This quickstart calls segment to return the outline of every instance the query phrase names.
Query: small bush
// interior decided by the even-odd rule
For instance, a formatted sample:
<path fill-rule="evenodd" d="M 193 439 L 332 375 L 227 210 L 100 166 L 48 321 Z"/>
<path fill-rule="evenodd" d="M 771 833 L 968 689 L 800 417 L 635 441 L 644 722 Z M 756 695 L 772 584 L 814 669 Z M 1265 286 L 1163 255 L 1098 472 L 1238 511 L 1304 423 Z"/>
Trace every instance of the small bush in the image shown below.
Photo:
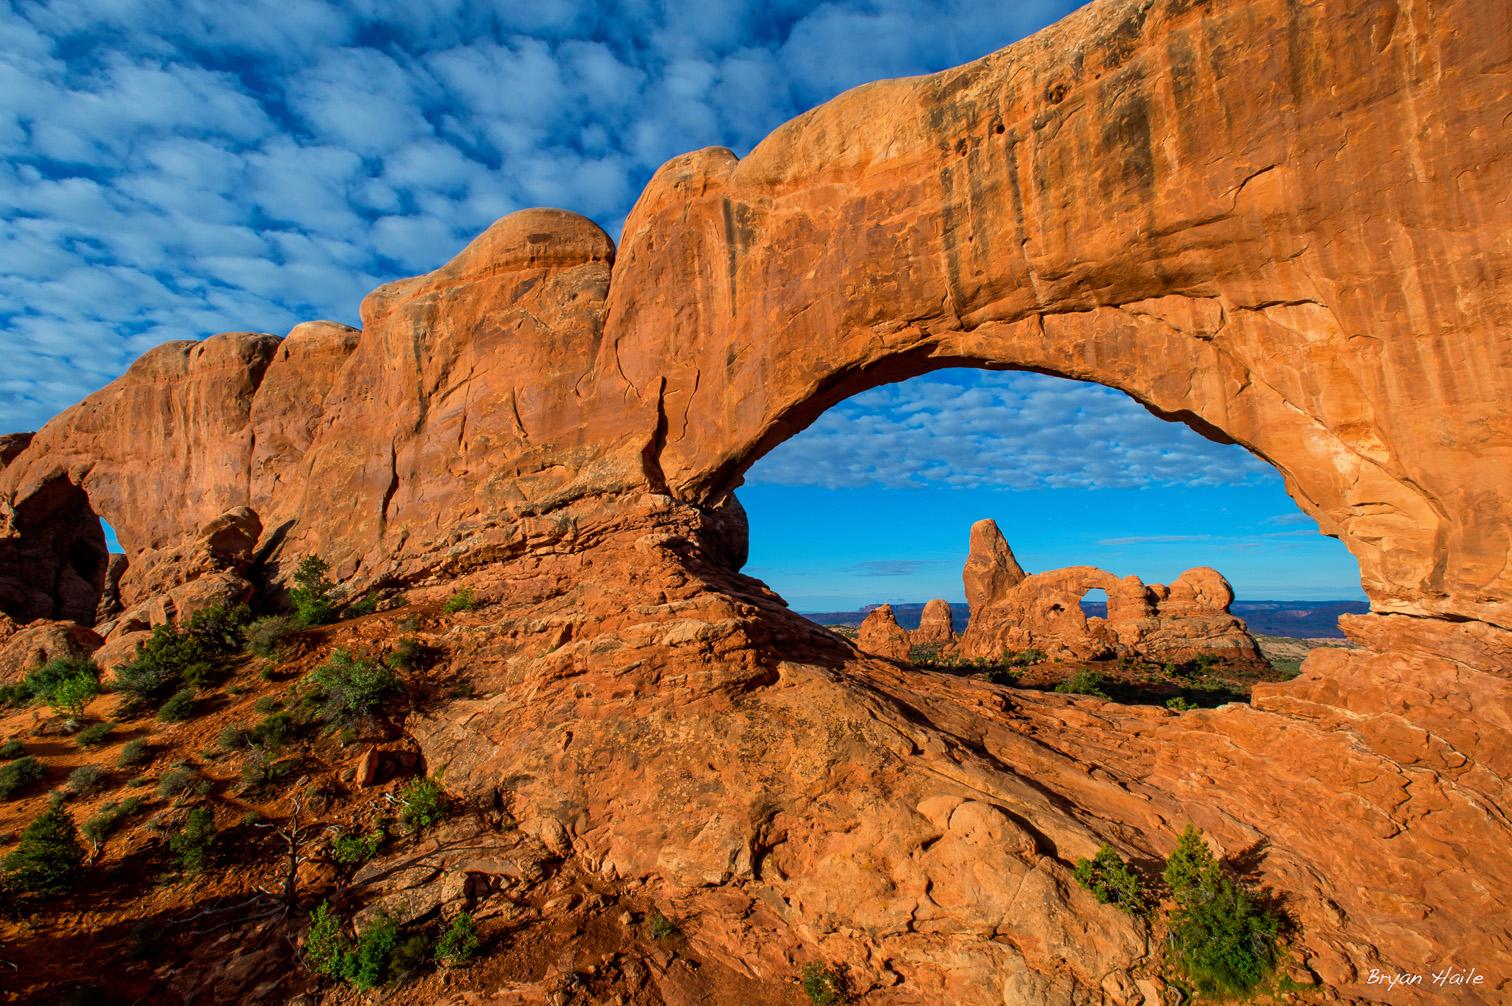
<path fill-rule="evenodd" d="M 48 703 L 55 713 L 74 723 L 82 718 L 87 705 L 101 690 L 98 679 L 92 672 L 71 677 L 58 683 L 47 698 Z"/>
<path fill-rule="evenodd" d="M 15 686 L 14 698 L 18 704 L 33 701 L 50 702 L 58 688 L 66 682 L 78 679 L 87 678 L 98 682 L 99 670 L 91 660 L 82 658 L 58 658 L 41 665 L 28 673 L 26 677 Z"/>
<path fill-rule="evenodd" d="M 1166 708 L 1179 712 L 1189 711 L 1198 708 L 1197 704 L 1190 701 L 1183 696 L 1178 695 L 1167 699 L 1165 703 Z"/>
<path fill-rule="evenodd" d="M 337 980 L 342 979 L 346 952 L 346 941 L 343 935 L 341 919 L 332 913 L 328 902 L 322 901 L 312 914 L 310 926 L 305 936 L 303 955 L 308 967 L 317 974 Z"/>
<path fill-rule="evenodd" d="M 73 770 L 68 777 L 67 786 L 71 794 L 77 796 L 86 796 L 103 787 L 108 779 L 108 773 L 100 767 L 91 765 L 82 765 Z"/>
<path fill-rule="evenodd" d="M 309 627 L 327 624 L 334 620 L 336 604 L 336 585 L 326 577 L 330 565 L 319 557 L 312 555 L 302 558 L 293 576 L 296 585 L 289 591 L 289 600 L 294 610 L 294 620 L 300 627 Z"/>
<path fill-rule="evenodd" d="M 1261 902 L 1257 895 L 1225 873 L 1199 830 L 1189 823 L 1165 866 L 1164 877 L 1178 906 L 1170 919 L 1169 941 L 1174 962 L 1203 994 L 1227 996 L 1247 994 L 1272 974 L 1277 959 L 1280 917 Z"/>
<path fill-rule="evenodd" d="M 26 755 L 0 766 L 0 800 L 9 800 L 26 787 L 44 777 L 45 769 L 35 757 Z"/>
<path fill-rule="evenodd" d="M 219 675 L 218 660 L 242 647 L 249 614 L 245 605 L 229 608 L 215 606 L 198 612 L 181 626 L 169 624 L 156 626 L 151 637 L 141 646 L 133 660 L 117 669 L 114 686 L 142 703 L 155 705 L 187 686 L 197 688 L 212 683 Z"/>
<path fill-rule="evenodd" d="M 444 605 L 443 610 L 449 614 L 472 610 L 476 604 L 474 593 L 471 587 L 465 586 L 452 595 Z"/>
<path fill-rule="evenodd" d="M 160 777 L 156 790 L 158 796 L 166 798 L 179 795 L 193 790 L 201 780 L 200 774 L 190 766 L 184 765 L 179 765 L 171 768 Z"/>
<path fill-rule="evenodd" d="M 289 776 L 300 763 L 300 759 L 296 757 L 276 759 L 274 753 L 263 747 L 255 747 L 250 750 L 240 772 L 240 781 L 244 791 L 253 792 Z"/>
<path fill-rule="evenodd" d="M 801 970 L 800 985 L 813 1006 L 838 1006 L 850 1000 L 848 986 L 843 975 L 817 962 L 810 962 Z"/>
<path fill-rule="evenodd" d="M 460 966 L 474 957 L 481 945 L 472 916 L 464 910 L 455 916 L 446 931 L 436 945 L 434 954 L 435 958 L 445 966 L 450 967 Z"/>
<path fill-rule="evenodd" d="M 274 754 L 296 735 L 296 725 L 291 715 L 287 712 L 275 712 L 266 716 L 251 729 L 250 739 L 252 744 Z"/>
<path fill-rule="evenodd" d="M 653 909 L 647 919 L 647 925 L 648 931 L 652 938 L 661 941 L 667 940 L 679 935 L 681 931 L 678 926 L 669 919 L 659 910 Z"/>
<path fill-rule="evenodd" d="M 349 983 L 361 990 L 369 990 L 379 987 L 387 977 L 398 939 L 398 925 L 386 916 L 382 916 L 359 935 L 354 950 L 348 955 L 344 969 L 344 976 Z"/>
<path fill-rule="evenodd" d="M 390 973 L 399 937 L 398 925 L 386 917 L 380 917 L 353 941 L 344 936 L 342 920 L 331 911 L 328 902 L 322 902 L 312 914 L 310 927 L 306 935 L 303 953 L 307 966 L 317 974 L 347 983 L 361 990 L 370 990 L 380 986 Z"/>
<path fill-rule="evenodd" d="M 213 812 L 207 808 L 199 807 L 190 810 L 183 824 L 168 835 L 168 846 L 178 861 L 180 869 L 187 875 L 194 876 L 202 872 L 209 860 L 216 837 Z"/>
<path fill-rule="evenodd" d="M 239 750 L 250 746 L 252 739 L 251 731 L 245 727 L 238 724 L 228 724 L 220 731 L 217 742 L 220 749 L 227 752 Z"/>
<path fill-rule="evenodd" d="M 102 745 L 116 727 L 113 723 L 102 722 L 90 725 L 77 733 L 74 738 L 75 744 L 81 748 L 93 748 Z"/>
<path fill-rule="evenodd" d="M 1087 695 L 1105 699 L 1110 698 L 1105 689 L 1105 680 L 1101 674 L 1088 668 L 1080 668 L 1068 679 L 1057 684 L 1054 688 L 1055 692 Z"/>
<path fill-rule="evenodd" d="M 159 711 L 158 716 L 159 720 L 169 723 L 186 721 L 196 716 L 197 706 L 195 694 L 193 688 L 185 688 L 176 692 L 164 702 Z"/>
<path fill-rule="evenodd" d="M 1130 868 L 1112 845 L 1103 844 L 1092 859 L 1081 859 L 1075 864 L 1074 875 L 1076 880 L 1094 895 L 1101 904 L 1113 904 L 1133 914 L 1140 914 L 1147 906 L 1139 874 Z"/>
<path fill-rule="evenodd" d="M 994 666 L 981 673 L 982 680 L 996 685 L 1011 686 L 1018 684 L 1020 677 L 1020 673 L 1016 668 L 1009 666 Z"/>
<path fill-rule="evenodd" d="M 405 671 L 413 669 L 422 651 L 422 646 L 417 639 L 408 636 L 400 638 L 394 647 L 384 659 L 386 665 L 396 671 Z"/>
<path fill-rule="evenodd" d="M 420 832 L 443 820 L 448 810 L 448 798 L 443 788 L 432 778 L 425 777 L 413 780 L 402 789 L 400 795 L 402 821 L 410 832 Z"/>
<path fill-rule="evenodd" d="M 1044 662 L 1048 658 L 1044 651 L 1035 648 L 1031 648 L 1021 651 L 1006 650 L 1001 661 L 1006 665 L 1018 667 L 1026 667 Z"/>
<path fill-rule="evenodd" d="M 109 837 L 128 818 L 137 812 L 141 807 L 143 802 L 140 797 L 131 797 L 123 801 L 107 803 L 94 815 L 85 821 L 80 831 L 96 851 L 101 850 Z"/>
<path fill-rule="evenodd" d="M 18 892 L 42 896 L 59 895 L 74 886 L 82 871 L 85 853 L 72 817 L 56 800 L 26 828 L 16 849 L 3 860 L 8 887 Z"/>
<path fill-rule="evenodd" d="M 331 839 L 332 858 L 339 864 L 353 866 L 365 863 L 374 857 L 388 837 L 385 829 L 380 826 L 362 835 L 349 835 L 339 833 Z"/>
<path fill-rule="evenodd" d="M 255 700 L 253 707 L 256 712 L 266 714 L 276 712 L 282 707 L 282 703 L 276 696 L 268 695 L 264 695 Z"/>
<path fill-rule="evenodd" d="M 273 615 L 260 618 L 254 621 L 247 627 L 245 635 L 245 647 L 253 654 L 271 659 L 279 657 L 283 642 L 299 628 L 295 619 L 284 615 Z"/>
<path fill-rule="evenodd" d="M 25 746 L 23 742 L 18 739 L 10 739 L 0 745 L 0 760 L 11 760 L 20 757 L 25 751 Z"/>
<path fill-rule="evenodd" d="M 128 741 L 122 748 L 117 763 L 118 767 L 127 768 L 139 766 L 150 760 L 152 756 L 151 748 L 145 738 L 139 738 Z"/>
<path fill-rule="evenodd" d="M 375 593 L 369 592 L 359 599 L 347 605 L 343 613 L 345 618 L 356 618 L 372 614 L 377 610 L 378 598 Z"/>
<path fill-rule="evenodd" d="M 310 679 L 319 692 L 323 720 L 350 724 L 356 723 L 376 712 L 386 697 L 399 689 L 399 681 L 390 668 L 376 662 L 354 657 L 347 651 L 338 649 L 321 665 L 312 672 Z"/>

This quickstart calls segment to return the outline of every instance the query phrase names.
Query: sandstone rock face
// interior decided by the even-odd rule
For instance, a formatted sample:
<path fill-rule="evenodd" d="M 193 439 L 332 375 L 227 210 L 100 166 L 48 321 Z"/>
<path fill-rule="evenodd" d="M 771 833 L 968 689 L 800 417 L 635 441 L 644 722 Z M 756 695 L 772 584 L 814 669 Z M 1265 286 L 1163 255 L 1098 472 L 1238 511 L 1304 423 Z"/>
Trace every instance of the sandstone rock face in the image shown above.
<path fill-rule="evenodd" d="M 594 223 L 565 212 L 532 209 L 503 218 L 436 273 L 380 288 L 363 302 L 361 335 L 325 325 L 276 338 L 240 332 L 155 348 L 109 386 L 0 452 L 0 610 L 14 620 L 94 617 L 108 563 L 93 514 L 113 525 L 128 556 L 121 605 L 160 604 L 185 583 L 203 527 L 235 506 L 253 507 L 266 527 L 256 551 L 272 579 L 319 551 L 352 587 L 441 582 L 463 573 L 499 584 L 492 641 L 470 654 L 492 697 L 443 708 L 424 735 L 425 758 L 480 798 L 512 779 L 511 811 L 582 860 L 708 908 L 709 939 L 744 973 L 791 976 L 793 945 L 849 962 L 884 1002 L 1133 1002 L 1118 982 L 1145 953 L 1136 923 L 1100 909 L 1068 879 L 1070 862 L 1108 840 L 1145 859 L 1169 852 L 1174 822 L 1195 819 L 1229 851 L 1260 849 L 1261 878 L 1291 896 L 1301 924 L 1301 961 L 1346 997 L 1375 998 L 1368 970 L 1420 971 L 1450 950 L 1509 976 L 1506 947 L 1482 920 L 1507 918 L 1508 795 L 1512 648 L 1512 424 L 1506 409 L 1512 361 L 1512 144 L 1502 119 L 1512 36 L 1502 5 L 1453 0 L 1428 11 L 1389 4 L 1101 0 L 1019 44 L 950 72 L 860 87 L 778 129 L 743 160 L 716 148 L 673 159 L 656 174 L 629 216 L 618 251 Z M 1255 705 L 1178 715 L 1053 696 L 1005 698 L 993 685 L 904 672 L 814 633 L 758 582 L 742 577 L 744 524 L 732 495 L 750 464 L 840 400 L 873 386 L 956 365 L 1031 369 L 1119 387 L 1157 414 L 1250 450 L 1282 471 L 1293 499 L 1357 557 L 1375 615 L 1346 623 L 1358 651 L 1317 651 L 1296 681 L 1258 689 Z M 1215 611 L 1225 591 L 1202 573 L 1157 591 L 1111 578 L 1103 588 L 1139 616 L 1085 630 L 1095 639 L 1170 612 Z M 1024 579 L 984 531 L 974 609 L 998 577 Z M 1505 1001 L 1504 977 L 1466 1001 Z M 1036 598 L 1075 587 L 1043 580 Z"/>
<path fill-rule="evenodd" d="M 910 633 L 910 642 L 914 645 L 929 645 L 948 646 L 956 641 L 952 611 L 948 602 L 942 599 L 933 599 L 926 603 L 922 612 L 918 628 Z"/>
<path fill-rule="evenodd" d="M 1024 580 L 1026 574 L 1018 563 L 995 521 L 983 518 L 971 527 L 968 555 L 963 574 L 966 601 L 974 614 L 976 609 Z"/>
<path fill-rule="evenodd" d="M 45 620 L 32 623 L 0 639 L 0 684 L 11 684 L 23 678 L 32 670 L 54 659 L 89 657 L 104 641 L 91 630 L 75 623 Z"/>
<path fill-rule="evenodd" d="M 900 626 L 890 605 L 882 604 L 871 610 L 858 628 L 857 645 L 865 652 L 895 660 L 905 660 L 909 657 L 910 645 L 909 633 Z"/>
<path fill-rule="evenodd" d="M 1055 659 L 1088 660 L 1126 658 L 1182 663 L 1213 655 L 1235 665 L 1260 664 L 1264 659 L 1243 621 L 1228 611 L 1234 597 L 1232 588 L 1219 572 L 1205 566 L 1186 571 L 1169 587 L 1159 584 L 1146 585 L 1135 576 L 1121 577 L 1090 566 L 1070 567 L 1027 576 L 1013 563 L 1017 578 L 985 572 L 1002 570 L 1001 560 L 989 561 L 983 556 L 1012 555 L 995 524 L 982 520 L 972 527 L 970 553 L 962 575 L 973 601 L 970 622 L 957 650 L 967 658 L 1000 659 L 1005 653 L 1036 649 Z M 1086 616 L 1080 602 L 1092 589 L 1103 589 L 1107 596 L 1107 617 Z"/>

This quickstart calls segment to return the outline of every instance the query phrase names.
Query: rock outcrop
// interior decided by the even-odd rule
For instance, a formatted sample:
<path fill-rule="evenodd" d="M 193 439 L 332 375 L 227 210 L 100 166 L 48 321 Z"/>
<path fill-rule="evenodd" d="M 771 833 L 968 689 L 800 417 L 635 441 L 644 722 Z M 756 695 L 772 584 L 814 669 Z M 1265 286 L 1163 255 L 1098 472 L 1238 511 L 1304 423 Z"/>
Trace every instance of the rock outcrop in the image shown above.
<path fill-rule="evenodd" d="M 942 599 L 932 599 L 924 605 L 918 627 L 910 633 L 910 644 L 917 646 L 937 646 L 946 647 L 956 643 L 953 614 L 948 602 Z"/>
<path fill-rule="evenodd" d="M 790 975 L 795 945 L 846 962 L 877 1002 L 1131 1002 L 1145 933 L 1070 882 L 1069 863 L 1109 840 L 1146 861 L 1165 853 L 1189 817 L 1288 896 L 1300 926 L 1299 964 L 1345 997 L 1375 998 L 1368 971 L 1424 971 L 1452 951 L 1494 977 L 1465 1001 L 1504 1002 L 1512 963 L 1496 926 L 1512 909 L 1505 871 L 1512 694 L 1512 432 L 1506 408 L 1512 363 L 1512 142 L 1502 120 L 1511 35 L 1503 6 L 1454 0 L 1428 11 L 1391 4 L 1101 0 L 1019 44 L 952 71 L 857 88 L 778 129 L 743 159 L 716 148 L 675 158 L 656 173 L 626 221 L 621 246 L 573 213 L 534 209 L 504 217 L 437 272 L 383 287 L 363 301 L 361 334 L 330 326 L 166 344 L 36 433 L 0 444 L 0 610 L 16 621 L 94 618 L 109 566 L 95 514 L 114 526 L 129 560 L 118 589 L 123 610 L 160 601 L 184 582 L 202 527 L 237 506 L 260 514 L 259 573 L 275 584 L 303 554 L 322 553 L 354 590 L 389 583 L 419 590 L 465 575 L 495 588 L 492 628 L 446 658 L 480 678 L 479 695 L 435 711 L 420 738 L 426 760 L 472 796 L 500 799 L 585 865 L 683 899 L 710 920 L 707 938 L 741 974 Z M 1315 651 L 1296 681 L 1256 689 L 1255 704 L 1178 715 L 1047 695 L 1004 701 L 990 684 L 903 672 L 810 630 L 760 583 L 740 575 L 745 525 L 732 496 L 750 464 L 849 394 L 951 365 L 1030 369 L 1108 385 L 1213 439 L 1241 444 L 1282 471 L 1293 499 L 1357 557 L 1374 614 L 1344 623 L 1358 649 Z M 972 610 L 1022 572 L 984 530 Z M 1159 610 L 1211 612 L 1224 590 L 1203 573 L 1148 601 Z"/>
<path fill-rule="evenodd" d="M 957 649 L 966 658 L 996 660 L 1007 654 L 1035 649 L 1054 659 L 1089 660 L 1133 658 L 1178 664 L 1213 656 L 1237 666 L 1264 664 L 1264 659 L 1243 621 L 1228 610 L 1234 599 L 1232 588 L 1219 572 L 1205 566 L 1186 571 L 1170 586 L 1143 583 L 1137 576 L 1120 577 L 1092 566 L 1077 566 L 1027 576 L 1018 565 L 995 523 L 987 519 L 973 525 L 963 579 L 972 606 L 970 621 Z M 1086 616 L 1080 602 L 1094 588 L 1106 591 L 1106 617 Z"/>
<path fill-rule="evenodd" d="M 52 660 L 68 658 L 86 658 L 99 649 L 103 641 L 94 631 L 72 622 L 39 620 L 0 638 L 0 685 L 12 684 L 24 678 L 27 673 Z"/>
<path fill-rule="evenodd" d="M 865 652 L 899 661 L 908 660 L 910 649 L 909 633 L 900 626 L 890 605 L 882 604 L 872 609 L 859 627 L 857 635 L 857 645 Z"/>

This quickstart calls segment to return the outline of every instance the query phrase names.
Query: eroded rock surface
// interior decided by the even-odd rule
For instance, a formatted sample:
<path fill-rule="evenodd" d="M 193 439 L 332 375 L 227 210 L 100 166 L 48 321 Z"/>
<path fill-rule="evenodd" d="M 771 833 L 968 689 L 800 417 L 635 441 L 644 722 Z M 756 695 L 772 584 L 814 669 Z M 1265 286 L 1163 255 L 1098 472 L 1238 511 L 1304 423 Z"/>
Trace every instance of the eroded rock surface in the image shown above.
<path fill-rule="evenodd" d="M 996 660 L 1013 653 L 1036 649 L 1053 659 L 1092 660 L 1131 658 L 1182 664 L 1206 656 L 1242 666 L 1263 663 L 1263 657 L 1243 621 L 1228 611 L 1234 597 L 1231 586 L 1216 570 L 1202 566 L 1186 571 L 1171 585 L 1145 584 L 1136 576 L 1119 577 L 1093 566 L 1075 566 L 1026 576 L 1019 567 L 995 523 L 982 520 L 972 527 L 969 556 L 962 575 L 972 606 L 970 621 L 957 650 L 963 657 Z M 1081 606 L 1082 599 L 1094 588 L 1106 592 L 1107 617 L 1087 616 Z"/>
<path fill-rule="evenodd" d="M 942 74 L 863 86 L 783 126 L 742 160 L 718 148 L 674 158 L 656 174 L 626 222 L 621 248 L 584 217 L 537 209 L 506 216 L 435 273 L 382 287 L 363 302 L 361 334 L 331 326 L 167 344 L 35 434 L 0 442 L 0 609 L 13 620 L 94 619 L 109 564 L 94 514 L 112 523 L 128 556 L 118 593 L 124 610 L 172 599 L 207 524 L 236 506 L 259 512 L 258 573 L 274 586 L 303 554 L 323 553 L 353 590 L 385 582 L 420 590 L 464 578 L 495 587 L 489 632 L 453 642 L 488 697 L 451 703 L 421 733 L 426 760 L 480 799 L 509 781 L 511 811 L 587 865 L 684 898 L 709 920 L 707 944 L 740 973 L 787 981 L 798 947 L 849 963 L 877 1002 L 1131 1002 L 1143 934 L 1069 881 L 1070 863 L 1107 840 L 1146 860 L 1161 856 L 1189 817 L 1292 900 L 1303 965 L 1345 997 L 1375 998 L 1368 970 L 1425 971 L 1451 950 L 1492 976 L 1467 1002 L 1503 1002 L 1512 965 L 1501 932 L 1512 908 L 1505 877 L 1512 665 L 1512 434 L 1506 406 L 1512 362 L 1512 152 L 1502 116 L 1512 37 L 1503 5 L 1457 1 L 1426 9 L 1381 4 L 1107 0 L 1005 50 Z M 1316 650 L 1296 681 L 1257 688 L 1255 704 L 1179 715 L 902 671 L 804 625 L 758 582 L 737 575 L 746 535 L 732 493 L 753 461 L 849 394 L 951 365 L 1026 368 L 1107 384 L 1212 438 L 1240 443 L 1281 470 L 1298 504 L 1356 555 L 1375 614 L 1345 623 L 1357 650 Z M 972 608 L 1022 572 L 983 530 Z M 1222 590 L 1205 573 L 1171 585 L 1167 610 L 1211 611 Z"/>
<path fill-rule="evenodd" d="M 882 604 L 871 610 L 858 628 L 857 645 L 865 652 L 897 660 L 905 660 L 909 657 L 910 645 L 909 633 L 900 626 L 890 605 Z"/>

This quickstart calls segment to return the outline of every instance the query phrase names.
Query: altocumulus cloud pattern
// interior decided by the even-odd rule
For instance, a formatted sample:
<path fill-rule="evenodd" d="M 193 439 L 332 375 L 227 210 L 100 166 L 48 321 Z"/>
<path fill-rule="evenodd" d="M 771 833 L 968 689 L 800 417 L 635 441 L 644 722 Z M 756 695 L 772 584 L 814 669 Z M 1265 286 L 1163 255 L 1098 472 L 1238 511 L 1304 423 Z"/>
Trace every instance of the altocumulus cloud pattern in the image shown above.
<path fill-rule="evenodd" d="M 324 318 L 353 323 L 361 295 L 382 282 L 436 267 L 499 215 L 531 205 L 563 206 L 592 216 L 615 236 L 641 186 L 665 158 L 714 143 L 743 152 L 778 124 L 848 87 L 876 78 L 932 71 L 977 57 L 1057 19 L 1076 3 L 1002 0 L 843 0 L 820 4 L 787 0 L 572 3 L 559 0 L 326 4 L 307 0 L 80 0 L 39 3 L 20 1 L 0 12 L 0 316 L 7 358 L 0 379 L 0 430 L 29 429 L 118 374 L 134 356 L 160 342 L 232 330 L 285 331 L 297 321 Z"/>
<path fill-rule="evenodd" d="M 1181 426 L 1158 419 L 1126 395 L 1113 389 L 1030 373 L 964 372 L 923 378 L 870 390 L 827 411 L 814 425 L 756 464 L 747 479 L 754 484 L 804 485 L 832 489 L 951 487 L 965 489 L 1114 489 L 1171 486 L 1221 486 L 1275 481 L 1275 471 L 1240 447 L 1214 443 Z"/>

